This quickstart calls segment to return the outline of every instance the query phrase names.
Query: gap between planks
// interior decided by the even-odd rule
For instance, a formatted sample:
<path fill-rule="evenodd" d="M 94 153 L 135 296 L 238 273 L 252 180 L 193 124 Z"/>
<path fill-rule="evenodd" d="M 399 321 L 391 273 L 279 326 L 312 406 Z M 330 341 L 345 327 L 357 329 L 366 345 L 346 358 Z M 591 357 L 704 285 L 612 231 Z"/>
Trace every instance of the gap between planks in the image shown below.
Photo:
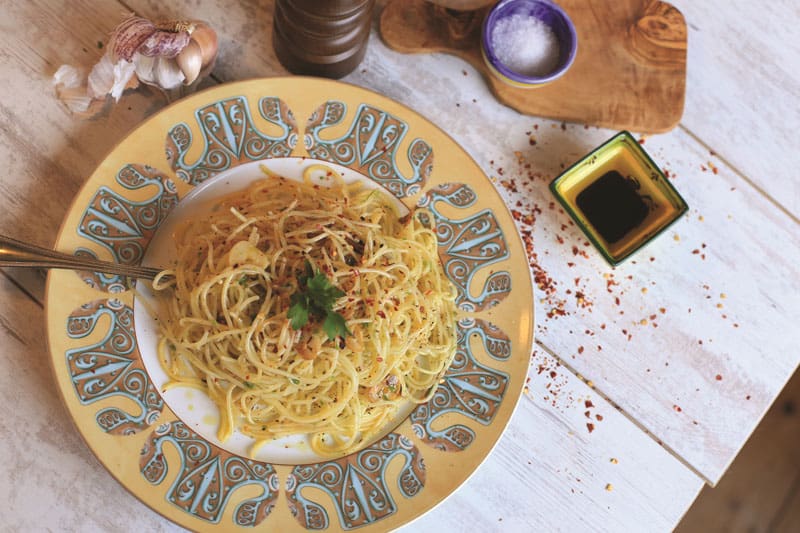
<path fill-rule="evenodd" d="M 537 346 L 559 362 L 564 368 L 587 385 L 591 389 L 620 413 L 636 427 L 639 429 L 671 455 L 680 463 L 710 486 L 714 487 L 715 483 L 689 462 L 672 448 L 666 444 L 651 431 L 641 422 L 630 413 L 617 404 L 612 398 L 580 373 L 576 369 L 539 340 L 535 340 L 535 345 Z"/>
<path fill-rule="evenodd" d="M 771 203 L 794 222 L 800 226 L 800 218 L 792 213 L 775 198 L 757 184 L 745 174 L 736 166 L 706 143 L 691 130 L 681 122 L 677 127 L 680 129 L 696 142 L 708 150 L 731 170 L 740 178 L 754 189 L 758 193 Z"/>

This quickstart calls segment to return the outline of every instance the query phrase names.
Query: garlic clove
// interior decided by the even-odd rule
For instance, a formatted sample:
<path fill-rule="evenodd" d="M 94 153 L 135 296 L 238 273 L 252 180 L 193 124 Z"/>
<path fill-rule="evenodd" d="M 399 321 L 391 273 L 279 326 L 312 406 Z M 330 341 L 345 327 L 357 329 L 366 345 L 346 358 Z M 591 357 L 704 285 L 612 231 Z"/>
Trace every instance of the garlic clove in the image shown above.
<path fill-rule="evenodd" d="M 185 77 L 184 84 L 188 85 L 194 82 L 198 77 L 203 66 L 202 51 L 199 44 L 194 40 L 190 40 L 189 44 L 181 51 L 176 58 L 176 63 Z"/>
<path fill-rule="evenodd" d="M 218 39 L 217 34 L 207 23 L 200 21 L 196 21 L 194 30 L 191 34 L 191 39 L 199 45 L 201 51 L 202 63 L 202 70 L 209 70 L 209 66 L 213 67 L 213 64 L 216 60 L 218 48 Z"/>
<path fill-rule="evenodd" d="M 173 89 L 182 84 L 185 78 L 176 61 L 173 59 L 162 57 L 157 57 L 154 70 L 156 85 L 161 88 L 167 90 Z"/>
<path fill-rule="evenodd" d="M 132 62 L 136 65 L 135 72 L 138 79 L 143 83 L 150 85 L 156 84 L 156 75 L 154 71 L 156 61 L 156 57 L 148 57 L 140 54 L 135 54 Z"/>

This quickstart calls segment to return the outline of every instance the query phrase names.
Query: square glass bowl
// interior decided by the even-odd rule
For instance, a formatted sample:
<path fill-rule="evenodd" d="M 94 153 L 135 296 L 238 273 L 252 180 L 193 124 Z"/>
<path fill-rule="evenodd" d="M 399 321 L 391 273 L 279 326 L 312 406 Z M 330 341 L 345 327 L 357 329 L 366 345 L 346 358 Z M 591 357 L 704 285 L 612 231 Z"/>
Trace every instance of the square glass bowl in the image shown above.
<path fill-rule="evenodd" d="M 618 265 L 662 232 L 688 210 L 688 205 L 659 168 L 629 132 L 621 131 L 554 179 L 550 186 L 551 191 L 569 214 L 590 240 L 612 266 Z"/>

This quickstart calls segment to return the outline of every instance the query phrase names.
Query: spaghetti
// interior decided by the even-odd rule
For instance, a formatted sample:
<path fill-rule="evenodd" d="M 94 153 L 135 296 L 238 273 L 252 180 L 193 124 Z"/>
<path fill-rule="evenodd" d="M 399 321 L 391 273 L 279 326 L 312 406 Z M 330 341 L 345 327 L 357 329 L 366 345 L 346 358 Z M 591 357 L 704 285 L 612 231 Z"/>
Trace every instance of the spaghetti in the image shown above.
<path fill-rule="evenodd" d="M 455 290 L 445 276 L 438 258 L 436 235 L 414 216 L 401 217 L 385 193 L 355 184 L 344 184 L 335 172 L 327 171 L 335 183 L 330 187 L 313 184 L 310 168 L 301 182 L 271 176 L 224 200 L 210 215 L 184 225 L 176 236 L 177 264 L 157 277 L 153 286 L 163 299 L 158 357 L 170 380 L 166 387 L 189 386 L 204 390 L 220 409 L 219 439 L 224 442 L 237 430 L 255 439 L 253 454 L 267 441 L 294 434 L 309 434 L 311 448 L 320 455 L 338 455 L 357 450 L 377 435 L 405 402 L 427 402 L 455 354 Z M 347 332 L 334 338 L 313 318 L 296 330 L 289 314 L 293 295 L 303 290 L 304 273 L 310 269 L 337 289 L 330 310 L 344 320 Z"/>

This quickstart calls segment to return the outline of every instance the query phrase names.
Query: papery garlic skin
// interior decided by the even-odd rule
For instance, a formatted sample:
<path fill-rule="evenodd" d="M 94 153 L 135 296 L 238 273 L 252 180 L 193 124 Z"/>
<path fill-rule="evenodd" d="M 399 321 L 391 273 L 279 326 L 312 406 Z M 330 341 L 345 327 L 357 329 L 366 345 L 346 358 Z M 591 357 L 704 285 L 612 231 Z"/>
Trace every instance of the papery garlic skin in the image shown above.
<path fill-rule="evenodd" d="M 115 62 L 122 59 L 130 62 L 138 49 L 156 30 L 155 25 L 148 20 L 134 15 L 130 15 L 119 24 L 117 26 L 112 33 L 107 48 L 111 54 L 111 59 Z"/>
<path fill-rule="evenodd" d="M 188 31 L 174 32 L 157 30 L 137 48 L 137 53 L 147 56 L 155 57 L 174 58 L 188 45 L 191 38 Z"/>
<path fill-rule="evenodd" d="M 117 101 L 118 101 L 135 72 L 135 65 L 122 59 L 113 64 L 109 53 L 106 53 L 101 59 L 93 68 L 89 75 L 87 83 L 88 87 L 88 94 L 93 98 L 101 98 L 109 94 Z"/>
<path fill-rule="evenodd" d="M 56 87 L 56 92 L 59 99 L 74 113 L 81 113 L 86 112 L 92 101 L 92 97 L 88 96 L 86 89 L 83 85 L 86 75 L 84 71 L 69 65 L 62 65 L 55 73 L 53 77 L 53 83 Z"/>

